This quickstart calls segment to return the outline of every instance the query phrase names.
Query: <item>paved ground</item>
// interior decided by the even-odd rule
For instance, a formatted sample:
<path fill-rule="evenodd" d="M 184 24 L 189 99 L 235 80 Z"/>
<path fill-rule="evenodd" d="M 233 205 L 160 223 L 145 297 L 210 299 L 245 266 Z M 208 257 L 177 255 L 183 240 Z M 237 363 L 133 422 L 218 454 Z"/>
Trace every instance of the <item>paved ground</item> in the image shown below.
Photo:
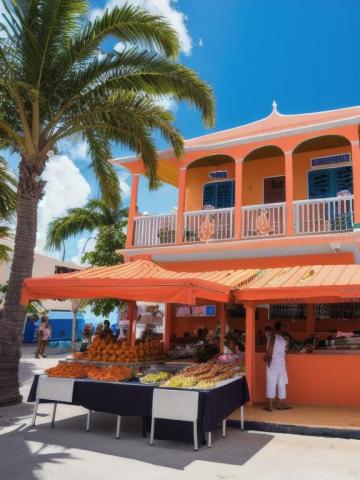
<path fill-rule="evenodd" d="M 0 408 L 0 480 L 7 480 L 81 480 L 103 479 L 188 480 L 356 480 L 360 479 L 360 441 L 321 438 L 279 434 L 263 434 L 256 432 L 242 432 L 237 429 L 228 429 L 228 437 L 222 440 L 217 432 L 214 436 L 212 449 L 202 448 L 197 452 L 192 451 L 189 445 L 173 442 L 159 442 L 152 448 L 141 436 L 141 425 L 138 419 L 124 419 L 121 440 L 114 440 L 115 419 L 112 415 L 96 414 L 93 421 L 93 432 L 85 433 L 85 410 L 79 407 L 59 406 L 55 430 L 49 428 L 50 406 L 42 405 L 39 410 L 38 425 L 33 429 L 29 428 L 33 406 L 25 403 L 14 407 Z M 24 351 L 21 368 L 22 393 L 26 396 L 34 373 L 56 363 L 55 358 L 36 360 L 31 357 L 32 349 Z"/>

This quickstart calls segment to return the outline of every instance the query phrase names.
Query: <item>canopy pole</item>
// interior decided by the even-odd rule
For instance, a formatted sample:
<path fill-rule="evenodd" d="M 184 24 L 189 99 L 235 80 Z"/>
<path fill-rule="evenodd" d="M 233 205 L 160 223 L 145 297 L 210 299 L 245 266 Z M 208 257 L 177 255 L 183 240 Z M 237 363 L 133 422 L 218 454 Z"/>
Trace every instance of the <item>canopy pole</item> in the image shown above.
<path fill-rule="evenodd" d="M 77 320 L 77 316 L 80 304 L 80 300 L 78 299 L 71 299 L 72 313 L 73 318 L 72 323 L 71 347 L 73 353 L 74 352 L 76 351 L 76 334 Z"/>
<path fill-rule="evenodd" d="M 225 339 L 227 324 L 227 317 L 224 303 L 223 303 L 221 304 L 220 305 L 220 353 L 223 354 L 224 352 Z"/>
<path fill-rule="evenodd" d="M 315 325 L 314 304 L 307 304 L 307 310 L 306 308 L 307 314 L 306 329 L 307 335 L 311 336 L 314 335 L 315 331 Z"/>
<path fill-rule="evenodd" d="M 250 396 L 250 404 L 252 404 L 254 396 L 255 386 L 255 317 L 256 307 L 253 305 L 245 305 L 246 315 L 246 333 L 245 356 L 245 367 L 246 377 L 248 385 Z"/>
<path fill-rule="evenodd" d="M 163 318 L 163 337 L 164 351 L 166 352 L 168 351 L 170 346 L 171 328 L 171 323 L 173 311 L 172 304 L 165 303 L 165 310 Z"/>
<path fill-rule="evenodd" d="M 136 302 L 132 301 L 129 301 L 128 304 L 129 329 L 129 334 L 128 338 L 130 343 L 130 347 L 135 345 L 136 337 L 136 329 L 137 311 Z"/>

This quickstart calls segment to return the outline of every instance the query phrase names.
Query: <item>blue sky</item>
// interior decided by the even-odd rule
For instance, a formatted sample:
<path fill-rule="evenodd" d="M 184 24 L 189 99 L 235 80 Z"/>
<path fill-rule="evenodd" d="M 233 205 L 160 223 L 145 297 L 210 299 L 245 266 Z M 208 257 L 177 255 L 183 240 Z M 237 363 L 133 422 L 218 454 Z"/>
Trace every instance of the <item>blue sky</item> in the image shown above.
<path fill-rule="evenodd" d="M 221 130 L 259 119 L 271 112 L 271 102 L 276 99 L 280 113 L 296 113 L 325 110 L 356 105 L 360 105 L 360 0 L 177 0 L 132 0 L 132 3 L 144 5 L 152 11 L 165 14 L 179 31 L 183 47 L 180 60 L 197 71 L 201 77 L 210 83 L 215 93 L 217 110 L 215 130 Z M 41 207 L 39 231 L 44 230 L 47 222 L 67 206 L 76 206 L 76 202 L 83 204 L 87 196 L 98 196 L 98 190 L 88 165 L 84 149 L 79 146 L 65 145 L 62 152 L 69 162 L 73 161 L 77 169 L 67 163 L 68 180 L 63 176 L 64 186 L 60 188 L 58 184 L 60 178 L 49 180 L 50 189 L 58 188 Z M 139 208 L 152 213 L 168 212 L 177 202 L 177 192 L 175 188 L 165 186 L 155 193 L 149 193 L 144 180 L 140 187 Z M 206 133 L 198 114 L 182 105 L 175 107 L 176 124 L 186 139 Z M 78 256 L 78 239 L 68 241 L 66 255 L 68 259 Z M 123 4 L 125 0 L 93 0 L 93 8 L 103 9 L 105 5 Z M 130 178 L 121 172 L 124 189 L 124 204 L 128 201 Z M 130 153 L 114 145 L 113 156 L 120 156 Z M 68 203 L 63 204 L 64 192 L 74 192 L 73 198 L 67 194 Z M 113 48 L 114 42 L 110 39 L 106 44 L 106 48 Z M 11 158 L 11 165 L 15 168 L 17 160 Z M 73 178 L 77 186 L 70 186 Z"/>

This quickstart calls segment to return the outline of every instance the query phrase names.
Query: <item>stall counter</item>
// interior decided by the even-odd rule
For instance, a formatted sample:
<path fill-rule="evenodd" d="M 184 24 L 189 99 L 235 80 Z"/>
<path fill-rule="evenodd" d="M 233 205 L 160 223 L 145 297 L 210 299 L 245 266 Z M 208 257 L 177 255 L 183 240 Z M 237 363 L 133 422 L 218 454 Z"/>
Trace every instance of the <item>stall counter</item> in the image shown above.
<path fill-rule="evenodd" d="M 325 353 L 320 354 L 314 353 L 310 354 L 290 353 L 286 356 L 287 369 L 289 379 L 288 390 L 288 402 L 294 404 L 312 404 L 335 405 L 360 406 L 360 353 L 353 353 L 345 352 L 341 354 Z M 253 403 L 265 402 L 266 374 L 266 365 L 263 359 L 263 353 L 255 353 L 255 387 Z"/>

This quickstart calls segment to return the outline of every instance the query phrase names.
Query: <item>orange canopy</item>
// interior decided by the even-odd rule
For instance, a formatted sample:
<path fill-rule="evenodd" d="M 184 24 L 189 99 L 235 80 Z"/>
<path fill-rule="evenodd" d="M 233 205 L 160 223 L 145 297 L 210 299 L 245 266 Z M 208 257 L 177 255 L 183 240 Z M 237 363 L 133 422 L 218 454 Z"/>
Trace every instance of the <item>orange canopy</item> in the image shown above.
<path fill-rule="evenodd" d="M 314 266 L 309 266 L 278 268 L 272 268 L 259 271 L 255 278 L 246 284 L 236 289 L 235 295 L 237 302 L 248 301 L 261 301 L 267 303 L 273 302 L 282 303 L 300 303 L 306 300 L 311 303 L 316 301 L 320 302 L 359 301 L 360 295 L 360 265 L 316 265 Z"/>
<path fill-rule="evenodd" d="M 27 304 L 30 300 L 43 299 L 94 298 L 116 298 L 127 301 L 147 301 L 152 302 L 194 304 L 199 300 L 227 303 L 233 293 L 237 302 L 272 303 L 270 302 L 284 303 L 348 301 L 358 301 L 360 297 L 360 265 L 329 265 L 260 269 L 227 270 L 204 272 L 176 272 L 165 269 L 149 261 L 139 260 L 129 263 L 108 267 L 95 267 L 72 273 L 25 279 L 22 294 L 22 303 Z"/>
<path fill-rule="evenodd" d="M 225 303 L 229 301 L 230 292 L 233 287 L 250 280 L 259 271 L 251 269 L 246 270 L 190 273 L 182 273 L 166 270 L 151 262 L 142 260 L 109 267 L 97 267 L 71 273 L 42 277 L 25 279 L 22 294 L 22 303 L 26 304 L 31 300 L 53 298 L 61 299 L 70 298 L 116 298 L 128 301 L 132 300 L 156 302 L 194 304 L 199 299 Z"/>

